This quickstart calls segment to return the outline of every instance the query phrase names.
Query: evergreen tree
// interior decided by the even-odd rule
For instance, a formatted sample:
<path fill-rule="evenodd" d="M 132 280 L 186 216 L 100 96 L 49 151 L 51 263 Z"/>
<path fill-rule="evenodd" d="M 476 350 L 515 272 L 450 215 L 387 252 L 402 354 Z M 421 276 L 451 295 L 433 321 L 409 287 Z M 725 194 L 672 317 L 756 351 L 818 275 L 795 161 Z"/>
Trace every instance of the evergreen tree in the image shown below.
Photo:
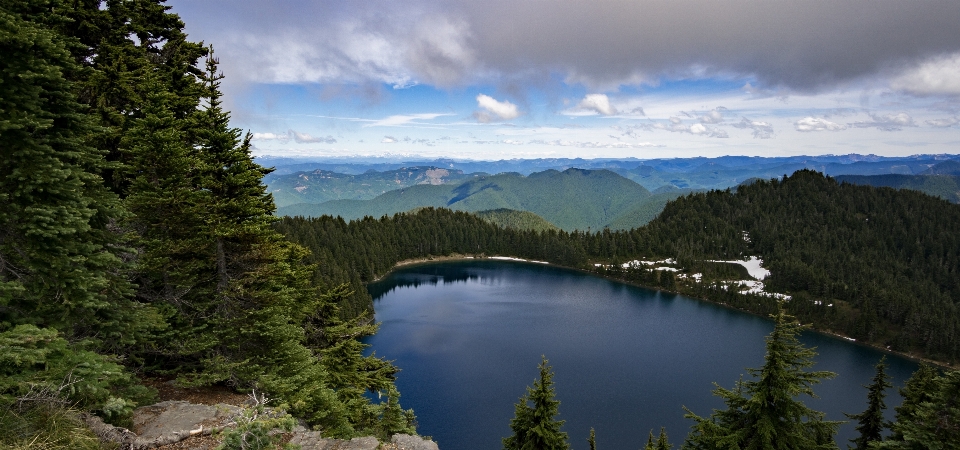
<path fill-rule="evenodd" d="M 655 449 L 658 450 L 672 450 L 673 445 L 668 442 L 668 438 L 664 427 L 661 427 L 660 433 L 658 437 Z"/>
<path fill-rule="evenodd" d="M 654 434 L 653 436 L 652 428 L 649 432 L 648 439 L 646 444 L 644 448 L 644 450 L 656 450 L 655 447 Z"/>
<path fill-rule="evenodd" d="M 552 378 L 553 374 L 547 360 L 544 355 L 539 366 L 539 378 L 535 380 L 532 388 L 528 387 L 525 395 L 521 397 L 515 407 L 515 416 L 510 425 L 513 435 L 503 439 L 504 450 L 564 450 L 569 449 L 567 433 L 560 430 L 564 421 L 554 419 L 558 413 L 559 401 L 555 400 L 555 395 Z"/>
<path fill-rule="evenodd" d="M 129 300 L 132 287 L 126 278 L 125 249 L 116 222 L 125 215 L 117 197 L 106 189 L 100 174 L 107 166 L 101 153 L 84 142 L 94 130 L 73 92 L 74 85 L 65 78 L 77 69 L 67 49 L 68 41 L 51 30 L 68 19 L 62 17 L 60 1 L 0 1 L 0 112 L 0 204 L 5 205 L 0 210 L 0 330 L 27 323 L 59 329 L 69 341 L 91 340 L 110 349 L 135 342 L 145 329 L 157 324 L 147 309 Z"/>
<path fill-rule="evenodd" d="M 912 420 L 921 404 L 931 401 L 934 393 L 937 389 L 937 369 L 933 366 L 925 363 L 921 363 L 918 368 L 906 382 L 904 387 L 899 390 L 902 400 L 901 405 L 895 408 L 896 414 L 895 419 L 895 423 L 903 423 Z M 890 440 L 903 440 L 904 438 L 898 427 L 893 426 Z"/>
<path fill-rule="evenodd" d="M 590 432 L 589 437 L 587 440 L 589 448 L 589 450 L 596 450 L 596 439 L 595 432 L 594 428 L 591 428 Z"/>
<path fill-rule="evenodd" d="M 814 396 L 812 386 L 836 374 L 823 371 L 812 372 L 804 370 L 813 365 L 814 350 L 803 347 L 796 337 L 803 328 L 781 308 L 774 317 L 775 325 L 773 332 L 766 338 L 765 364 L 760 369 L 748 369 L 754 380 L 739 381 L 734 389 L 716 388 L 713 394 L 722 398 L 728 407 L 723 410 L 716 410 L 708 417 L 701 417 L 688 410 L 685 416 L 696 421 L 683 446 L 684 449 L 707 449 L 726 448 L 766 450 L 837 449 L 833 437 L 840 423 L 824 420 L 824 413 L 812 410 L 795 397 L 802 395 Z"/>
<path fill-rule="evenodd" d="M 960 371 L 954 370 L 935 378 L 932 382 L 932 388 L 928 393 L 930 399 L 911 406 L 910 410 L 903 415 L 898 411 L 897 421 L 892 424 L 893 436 L 887 440 L 876 444 L 871 448 L 906 450 L 951 450 L 960 448 Z"/>
<path fill-rule="evenodd" d="M 851 441 L 856 445 L 855 450 L 866 450 L 872 442 L 878 442 L 882 440 L 882 430 L 888 426 L 883 415 L 886 406 L 884 401 L 886 388 L 892 387 L 889 376 L 885 373 L 886 367 L 885 357 L 883 357 L 876 366 L 876 373 L 870 385 L 866 386 L 868 390 L 868 405 L 866 410 L 858 414 L 847 414 L 848 418 L 858 421 L 856 429 L 861 435 Z"/>

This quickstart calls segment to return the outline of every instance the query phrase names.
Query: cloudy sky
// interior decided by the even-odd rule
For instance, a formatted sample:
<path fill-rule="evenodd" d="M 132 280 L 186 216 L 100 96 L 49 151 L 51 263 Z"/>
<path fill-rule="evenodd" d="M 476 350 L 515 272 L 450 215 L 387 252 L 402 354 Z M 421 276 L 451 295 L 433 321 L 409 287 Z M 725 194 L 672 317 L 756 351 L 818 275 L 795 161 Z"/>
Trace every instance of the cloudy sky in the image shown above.
<path fill-rule="evenodd" d="M 180 14 L 192 39 L 214 45 L 226 78 L 224 85 L 235 126 L 254 133 L 256 154 L 329 156 L 380 155 L 487 159 L 557 157 L 662 157 L 873 153 L 886 156 L 960 152 L 960 0 L 913 0 L 774 1 L 764 0 L 403 0 L 168 0 L 173 12 Z"/>

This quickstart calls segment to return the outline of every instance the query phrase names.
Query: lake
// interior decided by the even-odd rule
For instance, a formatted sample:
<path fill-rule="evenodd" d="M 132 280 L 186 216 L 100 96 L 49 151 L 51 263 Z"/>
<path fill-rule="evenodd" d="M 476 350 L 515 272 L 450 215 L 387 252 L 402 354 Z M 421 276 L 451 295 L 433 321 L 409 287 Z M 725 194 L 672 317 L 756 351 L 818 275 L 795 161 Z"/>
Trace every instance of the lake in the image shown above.
<path fill-rule="evenodd" d="M 432 436 L 443 450 L 501 449 L 501 438 L 510 435 L 509 423 L 518 399 L 537 376 L 541 355 L 546 355 L 555 373 L 556 396 L 572 448 L 585 449 L 590 427 L 595 428 L 600 449 L 642 449 L 649 431 L 665 426 L 672 444 L 681 444 L 693 421 L 683 418 L 683 405 L 703 417 L 724 404 L 711 394 L 714 382 L 730 389 L 748 367 L 763 365 L 764 338 L 773 328 L 772 321 L 688 297 L 623 284 L 571 270 L 537 264 L 503 261 L 467 260 L 401 268 L 368 288 L 373 297 L 380 332 L 366 340 L 377 354 L 391 360 L 401 369 L 397 381 L 403 407 L 415 409 L 421 435 Z M 839 376 L 814 387 L 819 399 L 803 399 L 809 406 L 827 413 L 828 420 L 845 420 L 843 413 L 859 413 L 866 408 L 866 390 L 882 352 L 844 340 L 808 331 L 800 339 L 807 346 L 817 346 L 816 369 L 836 372 Z M 903 385 L 918 365 L 902 357 L 886 356 L 895 388 Z M 854 424 L 845 424 L 836 440 L 842 449 L 855 434 Z M 901 399 L 894 389 L 887 391 L 888 418 Z"/>

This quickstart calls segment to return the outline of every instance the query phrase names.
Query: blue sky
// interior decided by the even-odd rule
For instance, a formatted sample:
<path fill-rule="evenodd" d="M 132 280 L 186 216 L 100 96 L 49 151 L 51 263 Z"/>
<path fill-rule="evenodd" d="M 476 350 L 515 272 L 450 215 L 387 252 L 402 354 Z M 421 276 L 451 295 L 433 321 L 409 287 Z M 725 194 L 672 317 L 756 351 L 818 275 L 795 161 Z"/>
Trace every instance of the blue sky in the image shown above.
<path fill-rule="evenodd" d="M 845 2 L 732 0 L 705 1 L 487 0 L 333 1 L 171 0 L 172 11 L 182 15 L 191 38 L 213 44 L 226 76 L 224 88 L 235 126 L 254 133 L 255 154 L 282 156 L 411 156 L 483 159 L 558 157 L 627 157 L 646 158 L 739 155 L 771 156 L 862 153 L 890 156 L 960 152 L 960 1 L 849 0 Z"/>

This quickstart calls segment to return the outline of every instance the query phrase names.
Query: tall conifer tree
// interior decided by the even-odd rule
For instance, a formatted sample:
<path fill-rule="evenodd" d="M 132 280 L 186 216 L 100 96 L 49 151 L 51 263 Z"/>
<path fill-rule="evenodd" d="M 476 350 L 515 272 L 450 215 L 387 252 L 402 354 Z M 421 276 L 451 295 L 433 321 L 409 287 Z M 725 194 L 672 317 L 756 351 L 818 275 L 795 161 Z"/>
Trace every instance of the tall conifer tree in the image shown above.
<path fill-rule="evenodd" d="M 774 317 L 775 325 L 773 332 L 767 337 L 765 363 L 760 369 L 747 369 L 757 379 L 738 382 L 733 391 L 717 386 L 713 394 L 722 397 L 728 408 L 716 411 L 708 417 L 701 417 L 689 411 L 685 416 L 696 421 L 683 446 L 684 449 L 705 449 L 728 448 L 766 450 L 837 449 L 833 438 L 840 423 L 824 420 L 824 413 L 813 410 L 795 397 L 802 395 L 814 396 L 813 385 L 836 374 L 823 371 L 810 372 L 805 370 L 814 364 L 812 359 L 815 354 L 814 350 L 803 347 L 796 337 L 803 327 L 784 311 L 782 307 Z"/>
<path fill-rule="evenodd" d="M 886 389 L 891 387 L 890 378 L 885 371 L 886 367 L 885 356 L 876 364 L 876 373 L 870 385 L 866 386 L 868 390 L 868 408 L 859 414 L 847 414 L 847 417 L 858 422 L 856 429 L 860 433 L 859 437 L 851 440 L 856 446 L 856 450 L 867 450 L 871 442 L 878 442 L 882 440 L 882 430 L 888 426 L 882 412 L 887 408 L 884 401 Z"/>
<path fill-rule="evenodd" d="M 556 419 L 560 402 L 555 399 L 555 395 L 552 378 L 553 374 L 546 358 L 542 356 L 542 360 L 539 366 L 539 377 L 535 380 L 532 388 L 528 387 L 525 395 L 521 397 L 515 408 L 515 416 L 510 425 L 513 435 L 503 439 L 504 450 L 564 450 L 569 449 L 567 433 L 560 431 L 564 421 Z"/>
<path fill-rule="evenodd" d="M 0 209 L 0 328 L 24 322 L 58 329 L 71 340 L 91 338 L 104 345 L 130 344 L 138 335 L 137 329 L 150 321 L 140 314 L 145 311 L 128 299 L 132 287 L 126 279 L 124 252 L 116 223 L 124 214 L 117 197 L 106 189 L 100 174 L 107 166 L 101 153 L 84 142 L 94 130 L 73 92 L 74 85 L 65 77 L 77 71 L 64 38 L 50 30 L 67 20 L 59 14 L 59 2 L 3 0 L 0 4 L 0 123 L 0 202 L 4 207 Z"/>

